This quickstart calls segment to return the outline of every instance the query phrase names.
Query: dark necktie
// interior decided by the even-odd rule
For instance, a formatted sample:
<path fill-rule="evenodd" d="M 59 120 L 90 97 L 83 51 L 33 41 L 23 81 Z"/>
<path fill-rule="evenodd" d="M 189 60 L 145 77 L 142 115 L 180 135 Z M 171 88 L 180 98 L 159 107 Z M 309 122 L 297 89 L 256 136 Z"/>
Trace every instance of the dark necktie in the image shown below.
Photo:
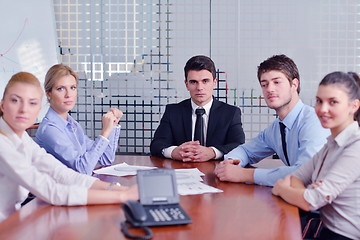
<path fill-rule="evenodd" d="M 196 116 L 195 130 L 194 135 L 194 141 L 199 140 L 200 144 L 200 145 L 204 146 L 205 145 L 204 136 L 204 123 L 202 115 L 206 112 L 205 111 L 203 108 L 198 108 L 195 110 Z"/>
<path fill-rule="evenodd" d="M 279 122 L 280 126 L 280 131 L 281 135 L 282 145 L 283 150 L 288 166 L 290 166 L 290 164 L 288 158 L 286 145 L 285 130 L 286 126 L 281 122 Z"/>

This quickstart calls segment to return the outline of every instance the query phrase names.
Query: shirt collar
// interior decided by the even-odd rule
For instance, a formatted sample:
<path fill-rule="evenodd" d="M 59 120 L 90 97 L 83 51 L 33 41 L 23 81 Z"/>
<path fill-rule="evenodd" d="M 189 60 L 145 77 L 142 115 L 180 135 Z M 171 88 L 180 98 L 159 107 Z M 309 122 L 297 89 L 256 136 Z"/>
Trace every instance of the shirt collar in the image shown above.
<path fill-rule="evenodd" d="M 300 98 L 297 103 L 294 107 L 281 122 L 284 123 L 284 124 L 287 128 L 291 129 L 299 114 L 304 106 L 304 103 L 303 103 Z M 280 119 L 279 120 L 280 122 Z"/>
<path fill-rule="evenodd" d="M 68 113 L 67 118 L 67 120 L 63 119 L 54 109 L 50 107 L 45 117 L 49 120 L 55 124 L 63 127 L 64 129 L 68 124 L 73 125 L 75 121 L 73 119 Z"/>
<path fill-rule="evenodd" d="M 209 115 L 210 109 L 212 105 L 213 101 L 213 98 L 210 99 L 212 100 L 201 108 L 204 108 L 205 110 L 205 114 L 208 115 Z M 193 114 L 198 107 L 199 109 L 199 106 L 194 103 L 192 99 L 191 100 L 191 104 L 193 112 Z"/>
<path fill-rule="evenodd" d="M 357 133 L 359 130 L 359 126 L 357 121 L 355 121 L 349 125 L 342 131 L 333 139 L 339 146 L 342 146 L 348 143 L 350 138 L 353 138 L 353 133 Z M 331 134 L 328 138 L 332 139 L 332 138 Z"/>
<path fill-rule="evenodd" d="M 25 132 L 21 138 L 15 133 L 5 121 L 1 116 L 0 119 L 0 129 L 11 142 L 17 147 L 21 144 L 22 144 Z"/>

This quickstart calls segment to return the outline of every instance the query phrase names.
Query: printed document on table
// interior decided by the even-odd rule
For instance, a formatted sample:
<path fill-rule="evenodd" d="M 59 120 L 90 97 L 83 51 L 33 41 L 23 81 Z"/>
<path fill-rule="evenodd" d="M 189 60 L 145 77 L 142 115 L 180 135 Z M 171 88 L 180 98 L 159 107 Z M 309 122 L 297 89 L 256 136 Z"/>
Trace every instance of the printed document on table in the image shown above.
<path fill-rule="evenodd" d="M 207 193 L 213 193 L 224 192 L 221 190 L 197 181 L 198 182 L 189 182 L 179 183 L 177 184 L 178 190 L 178 194 L 181 195 L 191 195 Z"/>
<path fill-rule="evenodd" d="M 190 195 L 208 193 L 212 193 L 223 192 L 222 190 L 212 187 L 202 183 L 203 179 L 202 178 L 205 174 L 200 171 L 196 168 L 192 168 L 188 169 L 175 169 L 176 176 L 177 182 L 178 194 L 183 195 Z M 134 165 L 129 165 L 126 163 L 122 163 L 111 166 L 95 170 L 94 173 L 99 174 L 111 175 L 118 176 L 123 176 L 136 175 L 138 170 L 144 170 L 153 169 L 157 167 L 138 166 Z"/>
<path fill-rule="evenodd" d="M 139 166 L 133 165 L 129 165 L 126 163 L 120 163 L 122 164 L 118 164 L 107 167 L 102 168 L 94 171 L 94 173 L 99 174 L 111 175 L 118 176 L 124 176 L 135 175 L 137 174 L 137 170 L 144 170 L 153 169 L 157 167 Z"/>
<path fill-rule="evenodd" d="M 179 183 L 190 182 L 200 181 L 204 180 L 200 177 L 206 175 L 200 171 L 196 168 L 191 168 L 189 169 L 175 169 L 176 177 L 178 185 Z"/>
<path fill-rule="evenodd" d="M 191 168 L 193 169 L 175 169 L 177 181 L 178 194 L 183 195 L 191 195 L 207 193 L 214 193 L 223 192 L 222 190 L 212 187 L 201 182 L 204 180 L 200 177 L 206 175 L 200 171 L 196 168 Z"/>

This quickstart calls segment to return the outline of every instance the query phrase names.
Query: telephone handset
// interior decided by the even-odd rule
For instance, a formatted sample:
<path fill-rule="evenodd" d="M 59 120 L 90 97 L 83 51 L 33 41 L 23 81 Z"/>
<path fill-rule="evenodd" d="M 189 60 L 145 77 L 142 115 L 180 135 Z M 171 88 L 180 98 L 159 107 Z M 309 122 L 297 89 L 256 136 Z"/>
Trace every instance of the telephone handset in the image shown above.
<path fill-rule="evenodd" d="M 143 225 L 141 223 L 145 221 L 147 218 L 147 216 L 145 210 L 143 206 L 139 201 L 129 200 L 124 203 L 123 207 L 126 218 L 133 226 L 139 226 Z"/>
<path fill-rule="evenodd" d="M 125 236 L 129 238 L 136 239 L 152 239 L 153 235 L 151 230 L 147 226 L 143 226 L 144 221 L 148 218 L 147 217 L 145 210 L 143 206 L 139 201 L 129 200 L 124 203 L 122 207 L 124 211 L 126 219 L 130 223 L 131 227 L 141 227 L 144 233 L 144 235 L 135 235 L 129 232 L 129 228 L 126 223 L 126 222 L 121 223 L 121 229 Z"/>

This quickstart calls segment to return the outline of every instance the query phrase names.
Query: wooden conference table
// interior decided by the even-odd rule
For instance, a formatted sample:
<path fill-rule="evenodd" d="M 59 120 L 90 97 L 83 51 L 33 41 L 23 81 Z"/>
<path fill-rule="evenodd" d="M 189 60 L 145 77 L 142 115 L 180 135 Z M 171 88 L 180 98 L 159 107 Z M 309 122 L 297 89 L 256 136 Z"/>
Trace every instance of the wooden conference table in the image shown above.
<path fill-rule="evenodd" d="M 282 240 L 301 239 L 301 234 L 299 216 L 297 208 L 288 204 L 281 199 L 271 194 L 271 188 L 249 184 L 242 184 L 222 182 L 214 175 L 214 169 L 218 161 L 213 161 L 202 163 L 187 163 L 147 156 L 130 156 L 118 155 L 114 164 L 124 162 L 134 165 L 155 166 L 161 168 L 197 168 L 205 174 L 204 183 L 223 190 L 225 192 L 186 196 L 180 196 L 180 204 L 193 220 L 191 224 L 180 226 L 152 227 L 154 239 L 188 240 L 193 239 L 218 239 L 229 240 L 233 239 Z M 0 239 L 65 239 L 69 240 L 76 239 L 126 239 L 120 229 L 120 222 L 124 221 L 125 217 L 119 205 L 109 205 L 70 207 L 51 206 L 36 198 L 0 224 Z M 121 177 L 102 175 L 96 176 L 107 182 L 118 181 L 124 185 L 132 185 L 136 180 L 135 176 Z"/>

